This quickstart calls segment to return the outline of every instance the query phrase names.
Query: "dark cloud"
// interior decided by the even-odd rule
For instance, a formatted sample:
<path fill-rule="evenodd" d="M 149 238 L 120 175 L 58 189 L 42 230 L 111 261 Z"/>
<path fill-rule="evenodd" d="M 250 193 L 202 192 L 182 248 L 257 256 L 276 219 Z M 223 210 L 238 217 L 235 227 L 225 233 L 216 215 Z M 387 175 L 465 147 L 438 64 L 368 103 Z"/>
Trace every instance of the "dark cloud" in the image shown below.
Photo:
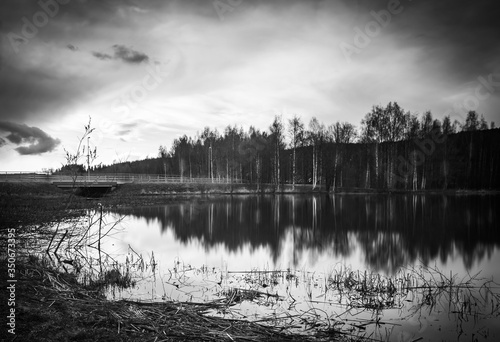
<path fill-rule="evenodd" d="M 92 55 L 97 58 L 101 60 L 108 60 L 113 58 L 113 57 L 107 54 L 98 52 L 92 52 Z"/>
<path fill-rule="evenodd" d="M 279 0 L 273 1 L 245 0 L 233 11 L 226 12 L 222 23 L 212 2 L 203 0 L 170 1 L 110 0 L 71 1 L 67 4 L 59 6 L 59 12 L 32 38 L 23 39 L 24 16 L 31 22 L 34 14 L 42 11 L 38 1 L 1 0 L 0 5 L 0 21 L 4 22 L 0 32 L 3 38 L 0 78 L 0 120 L 27 122 L 71 114 L 82 104 L 95 105 L 91 99 L 113 87 L 120 78 L 101 80 L 98 71 L 106 67 L 100 60 L 139 66 L 144 62 L 163 57 L 165 41 L 186 44 L 185 56 L 181 61 L 199 69 L 190 83 L 188 76 L 178 89 L 192 92 L 192 88 L 207 85 L 224 87 L 221 70 L 252 61 L 251 54 L 267 53 L 270 67 L 276 48 L 294 47 L 296 41 L 311 42 L 325 40 L 324 47 L 339 54 L 339 49 L 326 38 L 345 31 L 347 36 L 337 39 L 352 42 L 355 26 L 364 29 L 366 24 L 374 20 L 369 12 L 386 10 L 389 0 L 343 0 L 335 1 L 313 0 Z M 433 84 L 444 79 L 451 85 L 472 81 L 498 67 L 500 51 L 500 23 L 496 1 L 488 0 L 477 2 L 461 0 L 401 0 L 404 11 L 392 17 L 391 21 L 359 56 L 358 61 L 366 56 L 365 70 L 375 73 L 380 71 L 380 65 L 373 67 L 370 62 L 380 56 L 396 56 L 402 51 L 409 51 L 416 60 L 410 73 L 423 76 L 419 82 Z M 346 88 L 346 94 L 356 96 L 370 88 L 363 86 L 359 88 Z M 391 69 L 387 67 L 387 72 L 377 80 L 383 85 L 391 83 Z M 80 60 L 73 47 L 90 52 Z M 441 94 L 430 94 L 429 101 L 441 101 Z M 20 54 L 14 54 L 11 45 L 19 46 Z M 349 78 L 363 78 L 361 72 L 349 76 Z M 14 35 L 11 42 L 7 36 L 11 31 Z M 404 66 L 404 60 L 393 64 Z M 93 63 L 87 63 L 86 57 L 91 58 Z M 407 80 L 412 75 L 402 74 Z M 199 78 L 204 75 L 208 76 L 200 82 Z M 311 51 L 304 45 L 304 52 Z M 242 58 L 246 51 L 249 58 Z M 498 98 L 498 91 L 491 95 Z M 162 32 L 154 27 L 165 28 Z M 45 55 L 47 60 L 39 62 Z M 325 70 L 331 66 L 325 63 Z"/>
<path fill-rule="evenodd" d="M 124 61 L 125 62 L 132 63 L 136 63 L 147 62 L 150 58 L 145 54 L 141 52 L 136 51 L 123 45 L 114 45 L 113 47 L 115 51 L 114 55 L 116 59 L 120 59 Z"/>
<path fill-rule="evenodd" d="M 79 48 L 71 44 L 67 44 L 67 48 L 72 51 L 77 51 L 78 49 Z"/>
<path fill-rule="evenodd" d="M 24 144 L 28 146 L 21 146 L 14 149 L 20 154 L 25 155 L 42 154 L 53 150 L 60 144 L 60 140 L 51 137 L 38 127 L 30 127 L 24 124 L 19 124 L 11 122 L 0 121 L 0 130 L 9 134 L 5 138 L 12 143 L 16 145 Z M 6 140 L 0 137 L 0 147 L 6 144 Z"/>
<path fill-rule="evenodd" d="M 143 62 L 147 62 L 149 60 L 149 56 L 144 53 L 137 51 L 123 45 L 114 44 L 113 47 L 114 51 L 114 55 L 112 56 L 108 54 L 99 52 L 92 52 L 93 56 L 101 60 L 109 60 L 111 59 L 120 60 L 127 63 L 134 64 L 138 64 Z"/>
<path fill-rule="evenodd" d="M 476 79 L 479 75 L 492 72 L 499 66 L 500 24 L 498 17 L 499 4 L 495 1 L 472 2 L 464 0 L 443 1 L 423 0 L 421 1 L 404 3 L 404 11 L 399 15 L 401 20 L 395 19 L 394 31 L 399 35 L 397 42 L 399 48 L 411 46 L 422 49 L 425 53 L 422 58 L 423 65 L 430 62 L 435 63 L 440 63 L 442 72 L 451 76 L 459 82 L 465 82 Z"/>
<path fill-rule="evenodd" d="M 76 101 L 80 101 L 91 89 L 92 80 L 82 76 L 68 75 L 64 74 L 61 70 L 49 65 L 48 63 L 39 63 L 40 67 L 35 68 L 26 66 L 26 63 L 20 62 L 16 65 L 14 60 L 6 60 L 1 71 L 0 82 L 0 120 L 21 122 L 35 118 L 43 117 L 48 118 L 55 116 L 73 106 Z"/>

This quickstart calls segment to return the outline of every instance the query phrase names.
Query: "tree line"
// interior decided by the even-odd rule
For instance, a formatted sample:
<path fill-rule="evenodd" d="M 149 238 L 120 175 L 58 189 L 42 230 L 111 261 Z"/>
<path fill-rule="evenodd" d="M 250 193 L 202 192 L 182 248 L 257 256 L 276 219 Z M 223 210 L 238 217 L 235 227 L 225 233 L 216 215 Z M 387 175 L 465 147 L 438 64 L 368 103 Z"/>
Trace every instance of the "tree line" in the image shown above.
<path fill-rule="evenodd" d="M 242 127 L 228 126 L 222 132 L 207 127 L 193 137 L 185 135 L 174 140 L 171 148 L 160 144 L 157 158 L 97 167 L 95 171 L 108 172 L 127 172 L 175 175 L 188 178 L 199 177 L 228 182 L 245 182 L 257 184 L 310 184 L 314 187 L 339 188 L 408 189 L 415 190 L 434 188 L 500 188 L 498 178 L 500 132 L 492 121 L 489 126 L 483 116 L 474 111 L 468 112 L 464 122 L 452 121 L 449 115 L 441 120 L 433 118 L 432 112 L 428 111 L 419 116 L 401 108 L 397 102 L 390 102 L 385 106 L 373 106 L 357 127 L 347 122 L 338 121 L 326 126 L 314 117 L 306 125 L 298 115 L 285 120 L 279 115 L 275 116 L 267 130 L 260 130 L 252 126 L 246 132 Z"/>

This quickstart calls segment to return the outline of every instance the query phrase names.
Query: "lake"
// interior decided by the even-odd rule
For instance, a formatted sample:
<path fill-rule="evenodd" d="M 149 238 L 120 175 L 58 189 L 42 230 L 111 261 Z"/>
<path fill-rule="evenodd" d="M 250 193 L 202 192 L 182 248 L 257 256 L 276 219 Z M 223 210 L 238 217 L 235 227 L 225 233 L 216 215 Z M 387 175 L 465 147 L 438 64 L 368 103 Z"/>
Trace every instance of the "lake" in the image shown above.
<path fill-rule="evenodd" d="M 270 315 L 281 324 L 304 330 L 320 318 L 327 321 L 328 325 L 352 334 L 399 341 L 426 340 L 497 340 L 500 336 L 498 283 L 500 279 L 500 240 L 499 219 L 500 195 L 393 195 L 291 195 L 265 195 L 201 196 L 160 206 L 115 209 L 104 213 L 106 225 L 101 230 L 115 226 L 102 242 L 102 250 L 133 273 L 137 283 L 132 289 L 110 291 L 109 297 L 160 301 L 167 300 L 209 302 L 238 292 L 239 301 L 233 301 L 232 312 L 213 311 L 217 315 L 259 320 Z M 367 281 L 379 287 L 379 295 L 367 291 Z M 444 291 L 450 280 L 459 285 L 454 290 Z M 432 283 L 429 293 L 418 290 Z M 255 297 L 245 298 L 250 289 Z"/>

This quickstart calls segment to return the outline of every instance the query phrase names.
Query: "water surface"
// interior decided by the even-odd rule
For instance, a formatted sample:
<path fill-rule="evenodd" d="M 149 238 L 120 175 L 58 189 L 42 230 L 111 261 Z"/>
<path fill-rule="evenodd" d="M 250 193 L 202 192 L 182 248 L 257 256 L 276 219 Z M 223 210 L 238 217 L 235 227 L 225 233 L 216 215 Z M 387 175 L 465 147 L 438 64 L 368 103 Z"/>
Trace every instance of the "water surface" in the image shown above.
<path fill-rule="evenodd" d="M 311 271 L 322 271 L 338 262 L 391 275 L 402 266 L 418 264 L 434 264 L 460 274 L 482 270 L 488 276 L 500 276 L 498 265 L 498 249 L 500 245 L 499 214 L 500 202 L 498 196 L 390 195 L 336 195 L 313 196 L 293 195 L 271 196 L 248 196 L 240 195 L 196 199 L 192 201 L 162 206 L 120 209 L 118 213 L 126 216 L 125 224 L 129 233 L 122 242 L 123 247 L 131 242 L 138 250 L 153 250 L 172 259 L 180 258 L 186 263 L 203 263 L 219 267 L 222 261 L 229 269 L 276 268 L 306 268 Z"/>
<path fill-rule="evenodd" d="M 326 302 L 325 285 L 329 276 L 339 269 L 364 272 L 366 270 L 390 277 L 424 265 L 456 280 L 471 278 L 500 282 L 500 242 L 499 219 L 500 197 L 490 195 L 278 195 L 201 196 L 192 200 L 152 207 L 122 208 L 111 213 L 112 217 L 122 216 L 121 230 L 105 243 L 108 253 L 118 259 L 126 255 L 129 262 L 136 262 L 139 257 L 150 267 L 153 263 L 156 271 L 134 289 L 118 294 L 120 298 L 191 300 L 210 300 L 223 292 L 224 287 L 249 287 L 262 284 L 270 279 L 255 279 L 257 273 L 247 273 L 253 270 L 297 270 L 302 275 L 302 291 L 296 280 L 294 296 L 310 300 L 301 309 L 303 313 L 311 309 L 312 295 L 323 296 L 321 300 Z M 482 327 L 471 321 L 461 321 L 459 329 L 456 319 L 435 303 L 427 313 L 411 316 L 411 301 L 405 297 L 405 309 L 364 312 L 359 316 L 368 319 L 376 314 L 391 322 L 392 340 L 431 339 L 439 332 L 443 339 L 474 338 L 494 340 L 500 336 L 494 323 L 498 316 L 489 314 Z M 259 291 L 275 291 L 278 295 L 291 293 L 293 286 L 282 277 L 260 288 Z M 334 317 L 342 308 L 324 304 L 321 309 Z M 250 316 L 252 309 L 242 304 L 241 315 Z M 208 289 L 200 289 L 202 280 Z M 383 330 L 373 326 L 371 331 Z"/>

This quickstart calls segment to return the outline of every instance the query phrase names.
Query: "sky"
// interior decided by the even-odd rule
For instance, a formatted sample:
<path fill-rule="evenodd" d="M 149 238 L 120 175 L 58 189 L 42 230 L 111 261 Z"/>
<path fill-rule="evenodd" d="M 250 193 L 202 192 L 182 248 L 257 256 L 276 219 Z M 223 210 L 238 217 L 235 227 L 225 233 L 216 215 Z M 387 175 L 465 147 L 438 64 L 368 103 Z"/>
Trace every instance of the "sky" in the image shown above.
<path fill-rule="evenodd" d="M 313 116 L 326 125 L 347 121 L 357 126 L 374 105 L 384 105 L 395 100 L 406 110 L 419 115 L 430 109 L 436 119 L 448 116 L 463 123 L 468 110 L 475 110 L 489 122 L 500 124 L 500 23 L 496 1 L 434 0 L 345 0 L 333 1 L 305 0 L 215 0 L 141 1 L 43 0 L 37 1 L 1 0 L 0 6 L 0 171 L 35 171 L 61 167 L 65 161 L 65 150 L 74 153 L 90 117 L 94 131 L 87 142 L 98 151 L 97 163 L 107 164 L 156 157 L 160 144 L 170 148 L 174 139 L 183 135 L 194 136 L 206 126 L 222 132 L 227 125 L 267 130 L 275 115 L 282 115 L 284 122 L 298 114 L 307 125 Z"/>

